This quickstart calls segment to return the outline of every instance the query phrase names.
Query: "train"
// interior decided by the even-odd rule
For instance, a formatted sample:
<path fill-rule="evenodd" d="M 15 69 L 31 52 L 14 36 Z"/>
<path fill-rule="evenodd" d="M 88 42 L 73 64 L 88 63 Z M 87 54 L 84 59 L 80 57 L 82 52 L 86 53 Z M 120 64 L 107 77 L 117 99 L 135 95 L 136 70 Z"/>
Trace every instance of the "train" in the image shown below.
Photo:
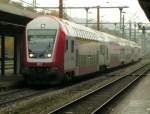
<path fill-rule="evenodd" d="M 95 72 L 99 72 L 104 69 L 117 67 L 123 65 L 128 64 L 140 60 L 142 57 L 141 50 L 141 46 L 134 42 L 105 33 L 74 23 L 64 19 L 59 18 L 52 16 L 41 16 L 32 20 L 27 24 L 25 32 L 25 38 L 23 44 L 24 44 L 23 49 L 23 56 L 22 75 L 26 81 L 32 84 L 57 84 L 62 83 L 65 79 L 70 80 L 74 78 L 87 75 Z"/>

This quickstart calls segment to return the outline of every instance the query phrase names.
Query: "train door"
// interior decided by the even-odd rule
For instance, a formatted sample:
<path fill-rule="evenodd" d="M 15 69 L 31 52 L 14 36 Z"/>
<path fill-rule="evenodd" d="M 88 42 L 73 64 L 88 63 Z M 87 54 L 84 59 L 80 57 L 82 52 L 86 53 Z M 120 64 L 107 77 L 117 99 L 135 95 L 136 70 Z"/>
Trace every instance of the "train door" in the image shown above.
<path fill-rule="evenodd" d="M 109 46 L 110 45 L 106 44 L 104 46 L 104 65 L 107 66 L 108 66 L 109 62 L 110 62 L 109 51 Z"/>
<path fill-rule="evenodd" d="M 79 73 L 79 51 L 77 47 L 75 49 L 75 75 L 76 77 Z"/>
<path fill-rule="evenodd" d="M 67 62 L 68 58 L 69 49 L 68 44 L 68 39 L 66 38 L 65 42 L 65 46 L 64 59 L 64 70 L 68 70 L 68 60 Z"/>
<path fill-rule="evenodd" d="M 125 55 L 126 57 L 125 52 L 125 46 L 122 46 L 120 54 L 121 62 L 123 64 L 125 64 L 126 60 L 125 62 Z"/>
<path fill-rule="evenodd" d="M 74 70 L 76 64 L 75 55 L 76 57 L 75 50 L 75 46 L 74 39 L 71 39 L 70 43 L 71 42 L 70 44 L 71 46 L 70 59 L 70 67 Z"/>
<path fill-rule="evenodd" d="M 103 66 L 107 65 L 107 64 L 109 61 L 108 48 L 105 44 L 101 44 L 100 47 L 100 65 L 105 65 Z"/>
<path fill-rule="evenodd" d="M 100 44 L 99 59 L 99 65 L 102 66 L 105 64 L 104 51 L 104 45 Z"/>
<path fill-rule="evenodd" d="M 70 38 L 66 39 L 65 47 L 66 45 L 65 50 L 64 65 L 66 71 L 73 71 L 75 67 L 76 63 L 75 56 L 76 56 L 75 53 L 75 49 L 74 42 L 73 38 Z"/>

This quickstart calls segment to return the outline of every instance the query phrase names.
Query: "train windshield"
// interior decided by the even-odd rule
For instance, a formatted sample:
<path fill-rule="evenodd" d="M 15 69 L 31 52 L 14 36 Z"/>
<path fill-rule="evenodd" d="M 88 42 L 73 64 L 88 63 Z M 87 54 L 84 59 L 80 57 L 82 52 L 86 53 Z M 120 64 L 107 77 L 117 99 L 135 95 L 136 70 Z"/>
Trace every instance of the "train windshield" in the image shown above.
<path fill-rule="evenodd" d="M 51 56 L 54 43 L 56 35 L 56 30 L 52 29 L 29 29 L 28 32 L 28 52 L 29 58 L 50 58 Z"/>

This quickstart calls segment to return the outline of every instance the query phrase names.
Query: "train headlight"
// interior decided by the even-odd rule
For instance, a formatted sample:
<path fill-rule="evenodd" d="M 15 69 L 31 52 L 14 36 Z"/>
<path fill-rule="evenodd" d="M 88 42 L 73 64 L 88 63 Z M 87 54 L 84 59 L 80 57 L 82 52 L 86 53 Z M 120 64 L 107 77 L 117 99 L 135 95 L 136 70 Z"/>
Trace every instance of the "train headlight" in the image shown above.
<path fill-rule="evenodd" d="M 31 57 L 35 56 L 31 53 L 30 55 L 29 53 L 29 57 L 33 58 Z"/>
<path fill-rule="evenodd" d="M 48 57 L 51 57 L 51 54 L 47 54 Z"/>

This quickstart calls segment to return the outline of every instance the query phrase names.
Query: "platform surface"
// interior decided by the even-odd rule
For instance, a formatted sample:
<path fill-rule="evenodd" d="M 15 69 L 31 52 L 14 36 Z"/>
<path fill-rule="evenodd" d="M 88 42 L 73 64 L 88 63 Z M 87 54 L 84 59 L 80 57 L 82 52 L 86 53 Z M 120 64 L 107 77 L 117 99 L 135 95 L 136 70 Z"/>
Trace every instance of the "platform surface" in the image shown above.
<path fill-rule="evenodd" d="M 21 75 L 12 75 L 14 74 L 10 75 L 1 76 L 0 81 L 0 89 L 3 88 L 10 88 L 16 86 L 17 84 L 22 82 L 23 78 Z"/>
<path fill-rule="evenodd" d="M 110 108 L 111 112 L 106 114 L 150 114 L 150 72 L 148 75 L 144 77 L 133 87 L 128 90 L 127 91 L 123 96 L 124 97 L 119 98 L 119 102 L 113 104 L 115 105 Z"/>

